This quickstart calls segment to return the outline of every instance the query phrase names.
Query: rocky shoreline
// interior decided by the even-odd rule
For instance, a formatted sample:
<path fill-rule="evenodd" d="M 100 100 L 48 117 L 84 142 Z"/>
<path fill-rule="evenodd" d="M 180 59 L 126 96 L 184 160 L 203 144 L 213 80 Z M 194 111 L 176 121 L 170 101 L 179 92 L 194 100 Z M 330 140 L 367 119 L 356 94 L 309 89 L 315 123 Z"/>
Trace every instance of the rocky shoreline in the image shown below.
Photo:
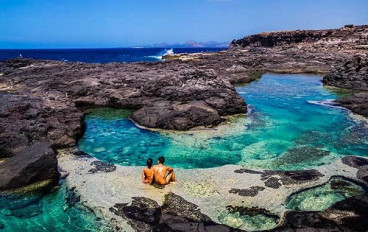
<path fill-rule="evenodd" d="M 84 132 L 84 121 L 85 109 L 91 107 L 108 107 L 127 108 L 136 110 L 130 117 L 139 125 L 148 128 L 156 128 L 174 130 L 187 130 L 199 127 L 215 127 L 225 120 L 226 116 L 247 112 L 247 106 L 243 99 L 235 90 L 233 83 L 248 83 L 260 77 L 262 73 L 270 72 L 281 73 L 308 73 L 327 74 L 322 81 L 326 84 L 360 91 L 355 95 L 338 100 L 338 103 L 356 113 L 368 116 L 368 87 L 367 66 L 368 26 L 353 26 L 349 25 L 339 29 L 310 31 L 273 32 L 250 36 L 232 42 L 229 50 L 216 53 L 180 54 L 165 57 L 166 62 L 148 63 L 127 63 L 92 64 L 24 59 L 0 61 L 0 191 L 7 191 L 33 184 L 55 185 L 59 176 L 56 157 L 59 149 L 74 148 Z M 132 195 L 125 198 L 126 202 L 115 201 L 109 212 L 117 217 L 135 219 L 129 223 L 135 228 L 161 228 L 175 230 L 170 222 L 193 224 L 204 231 L 217 228 L 221 231 L 235 231 L 214 219 L 209 208 L 195 217 L 184 217 L 177 212 L 171 211 L 170 204 L 158 199 L 137 198 L 130 206 L 119 203 L 128 204 L 130 199 L 139 195 Z M 323 223 L 321 229 L 330 229 L 343 230 L 355 225 L 347 216 L 337 217 L 343 210 L 354 211 L 351 206 L 367 199 L 367 194 L 341 202 L 323 212 L 286 213 L 283 217 L 283 227 L 278 227 L 277 231 L 300 228 L 314 228 Z M 244 189 L 245 183 L 230 190 L 229 194 L 239 197 L 257 195 L 267 188 L 276 189 L 282 185 L 280 178 L 274 177 L 283 173 L 271 173 L 263 187 Z M 351 177 L 366 184 L 367 178 L 366 161 L 350 157 L 348 162 L 358 167 L 359 178 L 353 175 Z M 150 209 L 152 204 L 155 212 L 160 212 L 148 222 L 139 219 L 139 212 L 145 213 L 144 209 L 133 208 L 142 204 Z M 187 205 L 190 210 L 193 198 L 186 199 L 184 192 L 179 191 L 181 195 L 167 197 L 169 202 L 177 202 Z M 366 209 L 358 209 L 356 222 L 367 216 Z M 94 168 L 96 174 L 104 164 L 95 163 Z M 231 207 L 227 209 L 239 213 L 244 209 Z M 83 165 L 87 163 L 79 163 L 78 159 L 72 158 L 69 162 Z M 113 173 L 117 168 L 105 167 Z M 267 175 L 262 171 L 254 171 L 260 175 Z M 138 210 L 138 214 L 128 214 L 133 210 Z M 69 169 L 71 163 L 62 168 Z M 78 169 L 70 169 L 71 174 Z M 207 208 L 206 203 L 199 208 Z M 299 221 L 295 226 L 296 217 Z"/>

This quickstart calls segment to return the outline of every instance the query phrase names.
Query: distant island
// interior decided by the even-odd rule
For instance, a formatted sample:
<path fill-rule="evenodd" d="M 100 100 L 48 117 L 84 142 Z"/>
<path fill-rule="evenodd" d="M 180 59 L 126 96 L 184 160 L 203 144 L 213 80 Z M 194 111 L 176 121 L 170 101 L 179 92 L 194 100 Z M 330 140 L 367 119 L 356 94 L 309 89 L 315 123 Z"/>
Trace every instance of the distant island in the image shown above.
<path fill-rule="evenodd" d="M 199 42 L 192 40 L 182 43 L 164 43 L 166 42 L 154 44 L 153 45 L 137 46 L 135 47 L 154 48 L 207 48 L 228 48 L 230 44 L 230 42 L 219 42 L 215 41 L 203 42 Z"/>

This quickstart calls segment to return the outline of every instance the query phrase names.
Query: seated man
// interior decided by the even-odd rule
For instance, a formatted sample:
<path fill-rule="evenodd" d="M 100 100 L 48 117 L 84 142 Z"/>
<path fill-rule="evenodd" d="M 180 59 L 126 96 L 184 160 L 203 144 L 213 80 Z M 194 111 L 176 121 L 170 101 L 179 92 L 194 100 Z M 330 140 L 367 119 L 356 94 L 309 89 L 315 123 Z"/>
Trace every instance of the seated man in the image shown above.
<path fill-rule="evenodd" d="M 154 179 L 155 184 L 162 185 L 167 185 L 170 181 L 175 182 L 175 176 L 174 169 L 170 167 L 166 166 L 164 166 L 165 158 L 163 157 L 159 157 L 158 160 L 158 164 L 153 167 Z"/>
<path fill-rule="evenodd" d="M 142 182 L 146 184 L 151 184 L 153 183 L 154 175 L 152 166 L 153 162 L 154 161 L 150 158 L 148 159 L 147 160 L 147 168 L 145 168 L 142 172 Z"/>

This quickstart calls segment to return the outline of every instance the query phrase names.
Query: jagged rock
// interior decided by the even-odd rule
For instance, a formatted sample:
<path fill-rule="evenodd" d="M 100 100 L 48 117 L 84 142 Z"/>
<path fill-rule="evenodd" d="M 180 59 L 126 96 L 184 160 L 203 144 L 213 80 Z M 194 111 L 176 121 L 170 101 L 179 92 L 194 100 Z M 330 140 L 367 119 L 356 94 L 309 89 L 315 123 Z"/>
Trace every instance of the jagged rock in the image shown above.
<path fill-rule="evenodd" d="M 165 197 L 163 205 L 159 206 L 156 201 L 148 198 L 140 197 L 134 197 L 132 202 L 130 205 L 125 203 L 117 204 L 110 208 L 111 212 L 128 220 L 131 226 L 138 231 L 193 231 L 210 232 L 214 231 L 225 232 L 230 232 L 241 231 L 214 222 L 207 216 L 201 213 L 196 205 L 187 201 L 183 198 L 173 193 L 168 193 Z"/>
<path fill-rule="evenodd" d="M 48 140 L 43 140 L 27 147 L 13 157 L 4 162 L 0 164 L 0 191 L 5 190 L 17 188 L 37 182 L 46 180 L 50 180 L 50 183 L 55 183 L 58 177 L 57 166 L 57 161 L 56 156 L 54 152 L 51 148 L 51 144 Z"/>

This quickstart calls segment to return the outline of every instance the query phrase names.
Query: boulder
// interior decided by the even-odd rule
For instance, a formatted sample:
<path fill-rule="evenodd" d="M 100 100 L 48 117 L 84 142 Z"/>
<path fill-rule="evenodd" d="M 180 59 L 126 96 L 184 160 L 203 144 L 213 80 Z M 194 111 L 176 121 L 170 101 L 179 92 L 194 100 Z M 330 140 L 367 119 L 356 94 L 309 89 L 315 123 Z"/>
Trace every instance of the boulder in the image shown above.
<path fill-rule="evenodd" d="M 151 106 L 147 106 L 140 109 L 133 113 L 132 118 L 135 121 L 140 125 L 150 128 L 160 128 L 174 130 L 187 130 L 194 127 L 201 126 L 211 126 L 218 125 L 222 120 L 218 112 L 203 101 L 193 101 L 185 104 L 164 102 L 157 102 Z"/>
<path fill-rule="evenodd" d="M 54 184 L 58 177 L 57 162 L 56 155 L 51 147 L 50 141 L 46 140 L 41 140 L 27 147 L 17 154 L 6 161 L 0 164 L 0 191 L 18 188 L 24 186 L 32 184 L 37 182 L 46 180 Z"/>

